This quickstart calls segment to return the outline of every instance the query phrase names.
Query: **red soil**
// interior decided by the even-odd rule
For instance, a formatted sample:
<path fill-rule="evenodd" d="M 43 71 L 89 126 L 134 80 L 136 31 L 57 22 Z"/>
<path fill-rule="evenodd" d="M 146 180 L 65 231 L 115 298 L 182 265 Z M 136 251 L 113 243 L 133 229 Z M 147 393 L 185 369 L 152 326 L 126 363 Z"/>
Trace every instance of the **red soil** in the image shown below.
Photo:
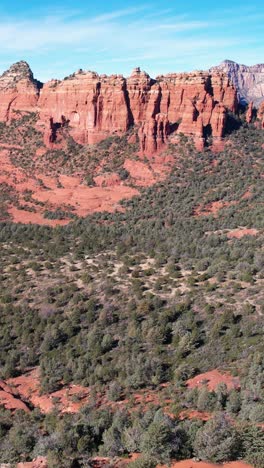
<path fill-rule="evenodd" d="M 56 402 L 62 412 L 74 413 L 79 411 L 83 405 L 87 404 L 89 397 L 89 389 L 81 386 L 72 384 L 64 387 L 60 390 L 49 394 L 40 395 L 39 373 L 39 369 L 36 368 L 21 376 L 7 380 L 7 384 L 12 388 L 13 393 L 18 395 L 23 399 L 30 402 L 34 406 L 39 407 L 43 413 L 49 413 L 54 407 Z"/>
<path fill-rule="evenodd" d="M 0 148 L 1 169 L 0 174 L 0 184 L 7 184 L 15 193 L 18 200 L 7 206 L 7 210 L 13 221 L 27 224 L 31 223 L 52 226 L 69 224 L 71 218 L 60 220 L 43 218 L 44 210 L 54 211 L 58 210 L 71 211 L 78 216 L 83 217 L 95 212 L 105 211 L 112 212 L 122 209 L 119 203 L 122 199 L 128 199 L 140 193 L 134 186 L 146 187 L 165 179 L 170 170 L 173 159 L 170 155 L 165 155 L 157 153 L 147 163 L 143 161 L 130 159 L 125 160 L 124 167 L 130 174 L 128 181 L 121 181 L 118 173 L 104 173 L 104 168 L 109 162 L 102 158 L 94 176 L 95 187 L 88 187 L 83 181 L 83 177 L 79 172 L 70 176 L 56 174 L 52 176 L 42 173 L 42 168 L 35 173 L 29 169 L 14 165 L 12 161 L 12 150 L 20 150 L 21 146 L 4 144 Z M 38 148 L 33 159 L 37 161 L 38 167 L 42 167 L 45 173 L 45 163 L 41 162 L 41 158 L 45 155 L 46 148 Z M 125 185 L 132 180 L 133 187 Z"/>
<path fill-rule="evenodd" d="M 13 145 L 5 143 L 0 143 L 0 149 L 1 147 L 0 152 L 3 149 L 10 149 L 21 150 L 22 148 L 22 146 L 18 145 Z"/>
<path fill-rule="evenodd" d="M 210 413 L 203 412 L 195 410 L 184 410 L 179 414 L 179 418 L 182 420 L 187 419 L 196 419 L 204 421 L 208 421 L 211 417 Z"/>
<path fill-rule="evenodd" d="M 122 408 L 126 408 L 132 402 L 133 408 L 129 411 L 135 411 L 139 409 L 146 411 L 151 406 L 163 407 L 164 413 L 170 414 L 170 405 L 172 402 L 172 400 L 167 398 L 163 393 L 169 384 L 164 387 L 164 384 L 158 386 L 155 390 L 143 389 L 131 394 L 131 402 L 129 399 L 125 399 L 115 402 L 109 401 L 106 395 L 103 395 L 98 403 L 101 407 L 110 407 L 114 410 Z"/>
<path fill-rule="evenodd" d="M 6 407 L 10 409 L 24 409 L 28 412 L 28 408 L 24 402 L 29 402 L 34 406 L 40 408 L 43 413 L 49 413 L 53 408 L 56 403 L 61 412 L 65 412 L 74 413 L 79 411 L 82 406 L 88 403 L 90 394 L 90 389 L 79 385 L 72 385 L 64 386 L 58 391 L 48 394 L 40 395 L 40 387 L 39 368 L 35 368 L 23 375 L 0 383 L 0 402 Z M 171 406 L 173 402 L 166 394 L 166 387 L 160 386 L 153 390 L 145 389 L 131 395 L 134 410 L 140 407 L 144 410 L 152 405 L 163 408 L 165 412 L 173 417 Z M 221 374 L 217 369 L 209 372 L 199 375 L 187 382 L 188 388 L 195 388 L 206 384 L 210 391 L 215 390 L 218 384 L 225 383 L 228 389 L 239 388 L 239 379 L 226 373 Z M 100 394 L 97 399 L 98 406 L 103 407 L 110 407 L 114 410 L 127 407 L 130 402 L 127 398 L 116 402 L 108 401 L 106 394 Z M 211 414 L 194 410 L 183 410 L 180 415 L 180 419 L 200 419 L 205 421 L 210 418 Z"/>
<path fill-rule="evenodd" d="M 89 402 L 90 392 L 90 388 L 72 384 L 64 386 L 58 391 L 41 395 L 40 390 L 40 381 L 39 368 L 35 368 L 18 377 L 9 379 L 5 382 L 0 382 L 0 401 L 5 407 L 13 410 L 22 409 L 29 411 L 26 402 L 40 409 L 44 413 L 51 412 L 55 403 L 61 412 L 75 413 L 79 411 L 81 407 Z M 167 385 L 158 386 L 156 390 L 145 389 L 131 395 L 131 400 L 125 399 L 116 402 L 110 401 L 105 393 L 97 395 L 97 405 L 103 408 L 109 407 L 114 411 L 118 409 L 127 408 L 132 401 L 133 408 L 130 411 L 135 411 L 140 408 L 146 410 L 153 405 L 158 407 L 162 406 L 165 412 L 174 417 L 169 406 L 174 402 L 165 395 Z"/>
<path fill-rule="evenodd" d="M 156 161 L 157 157 L 154 161 L 147 164 L 141 161 L 135 160 L 126 159 L 124 163 L 124 167 L 130 174 L 134 182 L 137 186 L 146 187 L 150 186 L 157 182 L 165 179 L 168 168 L 163 164 Z"/>
<path fill-rule="evenodd" d="M 37 457 L 36 459 L 31 462 L 25 462 L 19 463 L 17 464 L 17 468 L 48 468 L 48 466 L 47 461 L 45 457 Z"/>
<path fill-rule="evenodd" d="M 233 238 L 240 239 L 247 235 L 251 236 L 255 236 L 257 235 L 259 231 L 258 230 L 253 228 L 250 229 L 244 228 L 240 229 L 236 229 L 228 232 L 227 237 L 231 239 Z"/>
<path fill-rule="evenodd" d="M 7 409 L 12 411 L 19 410 L 23 410 L 27 412 L 29 411 L 29 409 L 25 403 L 19 399 L 19 395 L 18 397 L 9 386 L 4 383 L 4 382 L 0 381 L 0 405 L 2 405 Z"/>
<path fill-rule="evenodd" d="M 238 202 L 232 201 L 234 202 L 220 201 L 214 201 L 216 202 L 211 202 L 209 203 L 205 206 L 200 205 L 194 209 L 194 216 L 200 217 L 201 216 L 208 216 L 212 214 L 216 217 L 220 209 L 236 204 Z"/>
<path fill-rule="evenodd" d="M 176 462 L 171 464 L 171 468 L 253 468 L 252 466 L 245 463 L 241 461 L 232 462 L 223 464 L 223 465 L 208 463 L 203 461 L 197 462 L 199 461 L 187 460 L 183 460 L 185 461 Z"/>
<path fill-rule="evenodd" d="M 173 462 L 170 466 L 170 468 L 253 468 L 252 466 L 245 463 L 241 461 L 232 462 L 219 465 L 220 464 L 214 464 L 202 461 L 195 461 L 191 459 L 189 460 L 185 460 L 178 462 Z M 139 458 L 140 454 L 135 453 L 130 455 L 129 458 L 115 460 L 114 463 L 107 457 L 94 457 L 92 461 L 92 466 L 95 468 L 100 468 L 109 466 L 111 461 L 111 466 L 120 467 L 125 466 Z M 39 457 L 31 462 L 23 463 L 19 463 L 16 468 L 47 468 L 47 460 L 43 457 Z M 167 466 L 163 465 L 158 465 L 157 468 L 167 468 Z"/>
<path fill-rule="evenodd" d="M 226 373 L 221 373 L 216 369 L 211 371 L 201 374 L 187 381 L 187 386 L 190 388 L 200 387 L 205 384 L 206 384 L 209 390 L 211 391 L 215 390 L 220 383 L 226 384 L 228 391 L 235 388 L 239 388 L 240 384 L 239 383 L 239 377 L 234 377 L 230 374 Z"/>
<path fill-rule="evenodd" d="M 9 210 L 8 211 L 11 216 L 13 221 L 17 223 L 30 224 L 46 225 L 54 227 L 54 226 L 59 225 L 64 225 L 68 224 L 70 220 L 69 219 L 59 220 L 52 220 L 44 218 L 42 214 L 40 213 L 31 212 L 23 210 L 19 210 L 19 209 L 15 207 L 11 207 L 7 209 Z"/>
<path fill-rule="evenodd" d="M 104 188 L 98 187 L 92 187 L 92 188 L 79 184 L 73 183 L 70 188 L 70 182 L 66 188 L 58 188 L 51 190 L 45 190 L 41 189 L 35 192 L 33 196 L 34 199 L 45 203 L 50 203 L 56 206 L 60 206 L 66 203 L 69 204 L 75 208 L 75 213 L 81 216 L 85 216 L 90 213 L 101 211 L 105 211 L 112 212 L 118 209 L 119 207 L 118 203 L 123 199 L 132 197 L 140 193 L 135 189 L 127 186 L 109 187 Z"/>
<path fill-rule="evenodd" d="M 122 183 L 118 174 L 116 173 L 110 173 L 108 174 L 104 174 L 94 177 L 94 181 L 97 187 L 111 187 L 116 186 L 122 184 Z"/>
<path fill-rule="evenodd" d="M 250 189 L 248 189 L 243 195 L 241 198 L 244 200 L 250 199 L 252 197 L 252 193 Z"/>
<path fill-rule="evenodd" d="M 11 161 L 9 155 L 9 151 L 7 149 L 0 151 L 1 163 L 0 185 L 5 183 L 14 189 L 18 195 L 20 205 L 26 205 L 34 208 L 34 212 L 21 209 L 16 206 L 9 206 L 8 211 L 14 222 L 42 224 L 51 226 L 62 225 L 69 223 L 71 219 L 57 220 L 50 220 L 43 217 L 44 211 L 48 209 L 54 211 L 66 205 L 70 205 L 78 216 L 85 216 L 91 213 L 102 211 L 114 212 L 121 209 L 119 202 L 123 199 L 130 198 L 140 193 L 134 188 L 120 184 L 120 179 L 111 175 L 112 179 L 106 183 L 104 188 L 102 177 L 96 177 L 99 187 L 89 187 L 82 184 L 81 179 L 78 175 L 69 176 L 65 175 L 60 175 L 58 179 L 40 174 L 32 175 L 28 175 L 24 169 L 14 166 Z M 26 189 L 33 192 L 30 203 L 24 199 Z M 44 202 L 45 206 L 41 206 L 38 202 Z M 39 184 L 41 179 L 43 186 Z"/>

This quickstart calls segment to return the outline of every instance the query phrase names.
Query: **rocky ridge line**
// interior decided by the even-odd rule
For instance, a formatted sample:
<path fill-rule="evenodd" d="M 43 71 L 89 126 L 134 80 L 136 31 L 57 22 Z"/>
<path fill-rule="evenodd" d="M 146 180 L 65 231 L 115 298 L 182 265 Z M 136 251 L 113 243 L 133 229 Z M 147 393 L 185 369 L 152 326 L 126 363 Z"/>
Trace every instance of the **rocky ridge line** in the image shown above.
<path fill-rule="evenodd" d="M 141 153 L 149 156 L 163 148 L 169 140 L 176 142 L 179 134 L 184 134 L 193 138 L 197 149 L 201 150 L 210 136 L 214 146 L 221 146 L 226 129 L 227 113 L 237 111 L 237 93 L 235 87 L 225 73 L 219 72 L 214 73 L 199 71 L 188 73 L 178 73 L 158 76 L 155 80 L 138 68 L 134 69 L 130 77 L 125 78 L 121 75 L 106 76 L 80 70 L 62 81 L 52 80 L 43 85 L 36 81 L 27 63 L 19 61 L 0 77 L 0 121 L 9 122 L 19 112 L 30 111 L 39 113 L 38 128 L 44 133 L 44 141 L 47 147 L 54 147 L 59 141 L 61 129 L 67 125 L 74 140 L 81 144 L 95 144 L 113 134 L 121 135 L 133 126 L 137 126 Z"/>

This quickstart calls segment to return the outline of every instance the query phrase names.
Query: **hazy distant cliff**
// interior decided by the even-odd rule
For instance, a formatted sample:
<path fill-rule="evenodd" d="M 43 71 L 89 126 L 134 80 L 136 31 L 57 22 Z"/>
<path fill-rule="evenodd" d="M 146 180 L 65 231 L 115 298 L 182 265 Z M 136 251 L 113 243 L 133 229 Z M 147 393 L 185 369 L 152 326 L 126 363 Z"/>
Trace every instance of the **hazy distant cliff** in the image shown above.
<path fill-rule="evenodd" d="M 259 107 L 259 105 L 264 99 L 264 64 L 259 64 L 251 66 L 242 65 L 237 63 L 230 60 L 225 60 L 219 65 L 211 68 L 210 71 L 212 73 L 219 72 L 223 72 L 227 74 L 237 88 L 240 102 L 245 103 L 253 102 L 255 106 Z"/>

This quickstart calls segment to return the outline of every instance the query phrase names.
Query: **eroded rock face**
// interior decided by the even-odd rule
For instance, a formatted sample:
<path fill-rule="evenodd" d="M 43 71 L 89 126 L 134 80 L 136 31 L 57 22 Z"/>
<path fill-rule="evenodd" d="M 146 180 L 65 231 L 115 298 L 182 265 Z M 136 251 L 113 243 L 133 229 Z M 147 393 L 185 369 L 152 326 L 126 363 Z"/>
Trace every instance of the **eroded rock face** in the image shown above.
<path fill-rule="evenodd" d="M 258 64 L 253 66 L 249 66 L 238 64 L 230 60 L 225 60 L 219 65 L 210 69 L 210 73 L 222 72 L 226 73 L 231 80 L 237 88 L 240 101 L 244 104 L 250 103 L 252 101 L 257 108 L 264 99 L 264 64 Z"/>
<path fill-rule="evenodd" d="M 182 133 L 193 138 L 198 149 L 202 149 L 208 137 L 219 142 L 224 136 L 227 110 L 236 112 L 237 106 L 236 89 L 224 73 L 197 72 L 159 76 L 154 80 L 138 68 L 134 69 L 130 77 L 126 79 L 120 75 L 107 76 L 80 70 L 62 81 L 53 80 L 45 84 L 42 89 L 40 85 L 34 78 L 29 66 L 24 62 L 18 62 L 0 77 L 0 120 L 7 121 L 13 118 L 16 109 L 33 111 L 38 110 L 39 114 L 38 128 L 43 131 L 46 147 L 52 147 L 61 143 L 63 128 L 67 126 L 74 140 L 81 144 L 95 144 L 111 135 L 121 135 L 134 125 L 138 128 L 141 153 L 150 156 L 167 144 L 169 135 Z"/>
<path fill-rule="evenodd" d="M 7 122 L 16 117 L 16 111 L 35 111 L 37 107 L 39 96 L 39 92 L 42 85 L 41 83 L 34 79 L 31 69 L 26 62 L 22 61 L 13 65 L 5 72 L 0 77 L 0 121 L 4 121 Z"/>
<path fill-rule="evenodd" d="M 257 116 L 258 122 L 261 128 L 264 129 L 264 101 L 263 101 L 259 108 Z"/>
<path fill-rule="evenodd" d="M 45 143 L 52 142 L 56 139 L 56 130 L 54 134 L 54 127 L 58 129 L 66 125 L 70 125 L 73 138 L 80 144 L 94 144 L 105 138 L 111 134 L 125 132 L 129 126 L 129 121 L 128 108 L 126 100 L 126 84 L 125 79 L 121 76 L 116 75 L 108 77 L 106 76 L 100 76 L 93 72 L 78 72 L 64 81 L 52 81 L 45 84 L 40 94 L 39 102 L 40 114 L 40 123 L 45 127 Z"/>
<path fill-rule="evenodd" d="M 252 100 L 249 104 L 246 114 L 246 121 L 247 123 L 251 123 L 253 119 L 254 113 L 254 109 Z"/>
<path fill-rule="evenodd" d="M 121 134 L 128 130 L 131 125 L 139 126 L 138 132 L 141 152 L 148 155 L 160 150 L 167 143 L 168 137 L 171 133 L 183 133 L 193 137 L 198 148 L 203 149 L 205 139 L 209 136 L 218 139 L 223 137 L 225 128 L 225 115 L 227 109 L 235 113 L 237 106 L 236 90 L 225 75 L 219 74 L 212 76 L 206 72 L 198 72 L 186 74 L 173 74 L 157 77 L 155 81 L 137 67 L 128 79 L 118 75 L 108 77 L 104 75 L 100 76 L 93 72 L 78 72 L 68 79 L 61 82 L 52 81 L 46 84 L 40 94 L 39 104 L 40 110 L 40 124 L 44 128 L 46 144 L 53 143 L 56 139 L 58 130 L 65 125 L 69 125 L 74 139 L 80 144 L 94 144 L 112 134 Z"/>

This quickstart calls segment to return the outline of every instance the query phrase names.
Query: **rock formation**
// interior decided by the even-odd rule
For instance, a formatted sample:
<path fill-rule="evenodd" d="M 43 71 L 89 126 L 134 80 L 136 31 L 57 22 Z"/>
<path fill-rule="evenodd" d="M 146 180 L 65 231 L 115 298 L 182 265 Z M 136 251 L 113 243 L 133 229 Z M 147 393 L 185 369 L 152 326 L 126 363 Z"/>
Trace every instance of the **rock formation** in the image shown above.
<path fill-rule="evenodd" d="M 62 81 L 57 81 L 53 80 L 44 85 L 39 97 L 40 120 L 49 136 L 51 143 L 56 137 L 56 130 L 66 125 L 70 125 L 73 138 L 80 144 L 92 144 L 97 143 L 111 134 L 125 132 L 129 126 L 129 119 L 126 92 L 126 84 L 125 79 L 121 76 L 116 75 L 108 77 L 106 76 L 100 76 L 93 72 L 84 73 L 81 71 Z"/>
<path fill-rule="evenodd" d="M 263 101 L 258 110 L 257 118 L 260 126 L 263 130 L 264 128 L 264 101 Z"/>
<path fill-rule="evenodd" d="M 38 128 L 43 131 L 46 146 L 51 147 L 60 141 L 63 128 L 67 126 L 74 140 L 81 144 L 94 144 L 114 134 L 121 135 L 134 125 L 138 130 L 141 152 L 149 156 L 165 146 L 170 135 L 182 133 L 192 137 L 198 149 L 202 149 L 206 140 L 211 137 L 214 142 L 218 142 L 224 137 L 227 111 L 236 112 L 237 106 L 236 89 L 224 73 L 197 72 L 159 76 L 154 80 L 147 74 L 138 68 L 134 69 L 130 77 L 126 79 L 121 75 L 108 76 L 90 72 L 79 71 L 61 81 L 53 80 L 41 86 L 34 78 L 29 66 L 23 61 L 13 66 L 0 77 L 0 120 L 7 121 L 15 117 L 16 110 L 39 112 Z"/>
<path fill-rule="evenodd" d="M 255 107 L 258 107 L 264 99 L 264 64 L 259 64 L 252 66 L 240 65 L 233 61 L 229 60 L 225 60 L 219 65 L 210 69 L 210 72 L 214 74 L 214 73 L 221 72 L 226 73 L 238 90 L 238 94 L 241 104 L 247 104 L 252 101 Z"/>
<path fill-rule="evenodd" d="M 33 74 L 29 66 L 26 62 L 22 61 L 13 65 L 5 72 L 0 77 L 0 121 L 8 121 L 11 119 L 16 117 L 16 111 L 31 111 L 36 110 L 39 96 L 39 92 L 42 84 L 33 78 Z"/>
<path fill-rule="evenodd" d="M 254 115 L 254 110 L 253 103 L 252 100 L 249 104 L 246 114 L 246 121 L 247 123 L 251 123 Z"/>

